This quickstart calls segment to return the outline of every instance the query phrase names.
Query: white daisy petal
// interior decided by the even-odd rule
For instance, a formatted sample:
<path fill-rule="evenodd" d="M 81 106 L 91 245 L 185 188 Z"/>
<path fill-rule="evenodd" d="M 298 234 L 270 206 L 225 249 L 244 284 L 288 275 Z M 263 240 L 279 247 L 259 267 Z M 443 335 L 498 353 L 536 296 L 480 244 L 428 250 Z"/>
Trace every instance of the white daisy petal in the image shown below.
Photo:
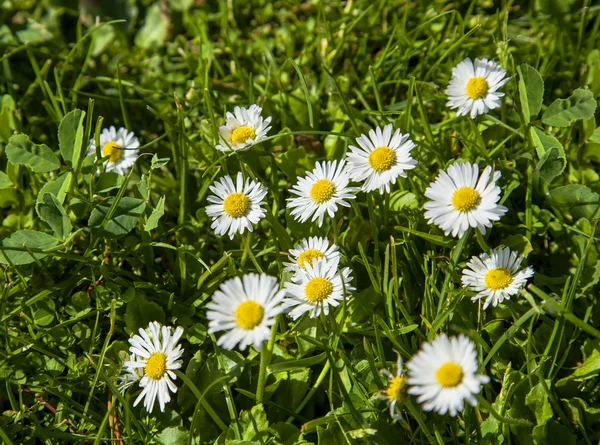
<path fill-rule="evenodd" d="M 284 311 L 282 304 L 286 292 L 280 289 L 276 278 L 264 274 L 260 275 L 251 273 L 245 275 L 241 278 L 235 277 L 221 284 L 220 288 L 214 294 L 211 301 L 207 306 L 207 318 L 209 322 L 209 333 L 224 331 L 229 331 L 218 339 L 218 344 L 226 349 L 233 349 L 239 342 L 239 347 L 242 351 L 249 345 L 253 345 L 257 350 L 261 351 L 264 341 L 269 339 L 271 327 L 274 323 L 275 317 Z"/>
<path fill-rule="evenodd" d="M 475 59 L 475 64 L 468 57 L 458 64 L 452 71 L 452 77 L 445 92 L 449 97 L 447 106 L 457 110 L 457 115 L 470 115 L 473 119 L 479 114 L 487 113 L 491 109 L 498 108 L 501 104 L 499 98 L 505 94 L 496 91 L 511 79 L 506 77 L 507 71 L 503 69 L 496 62 L 485 59 Z"/>
<path fill-rule="evenodd" d="M 206 207 L 206 214 L 213 219 L 211 226 L 217 235 L 223 235 L 227 233 L 232 240 L 236 232 L 242 234 L 246 229 L 253 231 L 253 225 L 259 222 L 266 214 L 263 200 L 267 193 L 267 189 L 260 183 L 248 179 L 244 182 L 243 174 L 239 172 L 237 176 L 235 186 L 231 177 L 227 175 L 209 187 L 213 194 L 208 196 L 207 200 L 213 204 Z"/>
<path fill-rule="evenodd" d="M 419 352 L 407 363 L 408 371 L 408 393 L 418 396 L 417 401 L 422 404 L 425 411 L 433 410 L 443 415 L 447 413 L 454 416 L 463 409 L 465 400 L 474 406 L 478 405 L 474 394 L 480 393 L 480 385 L 490 381 L 486 376 L 476 375 L 478 367 L 477 356 L 474 345 L 465 335 L 449 338 L 444 333 L 431 342 L 424 344 Z"/>
<path fill-rule="evenodd" d="M 339 257 L 331 261 L 324 258 L 314 258 L 311 263 L 305 261 L 304 268 L 297 269 L 296 282 L 285 282 L 286 298 L 283 303 L 288 309 L 291 318 L 296 319 L 308 311 L 311 318 L 318 317 L 321 313 L 328 314 L 330 307 L 337 307 L 344 298 L 344 291 L 349 292 L 354 290 L 351 284 L 352 279 L 350 268 L 338 269 Z"/>
<path fill-rule="evenodd" d="M 350 145 L 347 155 L 348 165 L 347 169 L 352 180 L 363 183 L 362 190 L 366 192 L 377 190 L 382 194 L 390 191 L 390 185 L 395 183 L 398 177 L 407 177 L 405 171 L 415 168 L 417 162 L 410 155 L 411 150 L 416 146 L 409 138 L 409 134 L 403 135 L 397 129 L 392 136 L 393 124 L 388 124 L 383 129 L 379 128 L 370 131 L 368 136 L 364 134 L 358 137 L 356 141 L 360 147 Z"/>
<path fill-rule="evenodd" d="M 507 212 L 507 208 L 498 204 L 500 199 L 501 189 L 495 183 L 501 176 L 500 172 L 495 172 L 492 176 L 489 165 L 479 177 L 479 169 L 476 164 L 464 163 L 455 163 L 449 167 L 447 173 L 443 171 L 438 176 L 425 191 L 425 196 L 431 200 L 424 204 L 426 218 L 430 224 L 434 224 L 444 231 L 446 235 L 451 233 L 453 237 L 462 237 L 469 227 L 478 228 L 484 235 L 487 227 L 492 227 L 492 221 L 497 221 Z"/>
<path fill-rule="evenodd" d="M 216 145 L 216 149 L 222 151 L 236 151 L 246 149 L 264 139 L 271 128 L 268 124 L 272 121 L 270 116 L 263 120 L 261 114 L 263 109 L 259 106 L 254 104 L 247 108 L 235 106 L 233 114 L 229 112 L 226 113 L 226 125 L 219 127 L 220 139 L 220 143 Z"/>
<path fill-rule="evenodd" d="M 124 128 L 120 128 L 116 131 L 114 125 L 107 129 L 103 129 L 99 137 L 100 149 L 103 158 L 109 157 L 105 162 L 105 172 L 115 172 L 122 175 L 126 174 L 133 165 L 138 156 L 140 143 L 133 132 L 129 132 Z M 92 137 L 87 154 L 96 154 L 96 148 L 95 141 Z"/>
<path fill-rule="evenodd" d="M 299 178 L 297 183 L 290 191 L 295 197 L 287 199 L 291 215 L 300 222 L 304 222 L 310 219 L 317 222 L 320 228 L 327 213 L 332 218 L 338 209 L 338 205 L 348 207 L 347 199 L 355 199 L 355 194 L 359 189 L 355 187 L 349 187 L 350 178 L 344 161 L 325 161 L 317 164 L 312 172 L 307 172 L 307 177 Z"/>
<path fill-rule="evenodd" d="M 154 403 L 158 397 L 160 411 L 164 411 L 165 406 L 171 399 L 169 391 L 176 392 L 177 388 L 170 378 L 176 378 L 172 371 L 181 368 L 182 364 L 181 357 L 183 350 L 177 343 L 183 332 L 182 328 L 178 327 L 172 336 L 172 327 L 163 327 L 155 321 L 150 323 L 146 329 L 139 329 L 140 335 L 134 335 L 130 340 L 130 360 L 125 363 L 124 367 L 125 373 L 120 379 L 121 389 L 124 389 L 139 381 L 139 386 L 144 389 L 134 402 L 135 407 L 143 398 L 145 409 L 149 412 L 153 411 Z"/>
<path fill-rule="evenodd" d="M 295 273 L 291 280 L 296 281 L 299 279 L 297 273 L 298 269 L 304 269 L 306 263 L 311 264 L 314 259 L 319 258 L 324 258 L 330 262 L 339 261 L 341 255 L 338 246 L 334 244 L 330 244 L 328 238 L 311 237 L 302 240 L 301 242 L 289 251 L 289 256 L 292 261 L 284 263 L 284 270 Z"/>
<path fill-rule="evenodd" d="M 484 311 L 490 305 L 495 306 L 519 292 L 519 290 L 534 273 L 533 268 L 529 267 L 519 270 L 523 257 L 519 257 L 517 253 L 507 247 L 494 249 L 490 255 L 484 253 L 477 257 L 472 257 L 463 271 L 462 280 L 463 287 L 478 293 L 471 300 L 476 301 L 484 298 Z"/>

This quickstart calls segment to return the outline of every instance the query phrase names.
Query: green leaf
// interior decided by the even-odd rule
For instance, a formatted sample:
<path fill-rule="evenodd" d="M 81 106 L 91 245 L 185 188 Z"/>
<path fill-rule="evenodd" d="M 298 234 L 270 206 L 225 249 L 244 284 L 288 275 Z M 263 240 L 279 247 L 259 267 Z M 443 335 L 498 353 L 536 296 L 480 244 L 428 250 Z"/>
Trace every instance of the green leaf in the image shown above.
<path fill-rule="evenodd" d="M 522 64 L 517 69 L 519 76 L 519 81 L 518 85 L 521 104 L 523 109 L 523 115 L 528 123 L 537 116 L 541 109 L 543 100 L 544 88 L 544 83 L 542 78 L 536 69 L 526 64 Z"/>
<path fill-rule="evenodd" d="M 164 324 L 165 316 L 163 309 L 156 303 L 147 301 L 145 297 L 139 296 L 129 303 L 127 305 L 125 315 L 125 322 L 128 330 L 134 332 L 141 328 L 146 328 L 150 322 L 157 321 Z"/>
<path fill-rule="evenodd" d="M 553 417 L 553 412 L 546 392 L 543 387 L 541 382 L 533 387 L 526 397 L 525 403 L 534 412 L 538 426 L 544 424 Z"/>
<path fill-rule="evenodd" d="M 159 4 L 154 4 L 148 8 L 144 24 L 135 37 L 135 45 L 141 48 L 148 49 L 162 46 L 167 36 L 168 28 L 170 23 L 167 17 L 163 17 Z"/>
<path fill-rule="evenodd" d="M 4 189 L 9 188 L 14 186 L 13 182 L 10 180 L 9 176 L 5 173 L 0 171 L 0 189 Z"/>
<path fill-rule="evenodd" d="M 600 143 L 600 127 L 597 128 L 596 127 L 592 134 L 589 138 L 589 141 L 597 143 Z"/>
<path fill-rule="evenodd" d="M 148 179 L 148 175 L 144 174 L 143 174 L 140 181 L 137 185 L 137 188 L 139 192 L 144 200 L 148 200 L 149 198 Z"/>
<path fill-rule="evenodd" d="M 31 44 L 39 43 L 47 41 L 53 39 L 53 34 L 44 26 L 40 23 L 28 17 L 26 28 L 16 31 L 16 36 L 22 43 Z"/>
<path fill-rule="evenodd" d="M 169 162 L 170 158 L 160 158 L 155 154 L 152 159 L 151 164 L 151 170 L 158 169 L 164 166 Z"/>
<path fill-rule="evenodd" d="M 46 182 L 39 192 L 36 201 L 36 210 L 39 216 L 39 206 L 42 201 L 42 197 L 46 194 L 49 193 L 55 196 L 60 203 L 63 204 L 72 181 L 72 172 L 68 172 L 58 177 L 52 181 Z"/>
<path fill-rule="evenodd" d="M 207 336 L 207 331 L 205 326 L 199 323 L 196 323 L 186 331 L 186 337 L 191 344 L 198 346 L 202 344 L 205 340 Z"/>
<path fill-rule="evenodd" d="M 554 147 L 558 148 L 562 152 L 564 157 L 564 149 L 560 141 L 553 136 L 549 134 L 545 133 L 543 129 L 536 127 L 530 127 L 530 136 L 539 158 L 542 159 L 543 155 L 549 150 Z"/>
<path fill-rule="evenodd" d="M 513 234 L 503 239 L 500 244 L 509 247 L 512 251 L 516 251 L 521 255 L 526 257 L 530 253 L 534 250 L 529 239 L 523 235 L 519 234 Z"/>
<path fill-rule="evenodd" d="M 563 173 L 567 163 L 565 154 L 561 148 L 552 147 L 544 153 L 537 165 L 533 173 L 533 180 L 535 189 L 539 190 L 540 184 L 550 185 L 553 181 L 555 179 Z"/>
<path fill-rule="evenodd" d="M 181 426 L 175 427 L 169 427 L 164 429 L 157 437 L 158 442 L 163 445 L 183 445 L 187 443 L 187 439 L 189 434 L 188 430 Z"/>
<path fill-rule="evenodd" d="M 33 317 L 36 325 L 44 327 L 50 325 L 54 319 L 54 314 L 44 307 L 37 309 L 33 312 Z"/>
<path fill-rule="evenodd" d="M 15 232 L 5 239 L 0 242 L 0 264 L 7 264 L 22 265 L 31 263 L 35 261 L 30 252 L 5 249 L 10 247 L 46 250 L 56 246 L 58 244 L 58 240 L 52 236 L 42 232 L 25 229 Z M 37 260 L 44 258 L 47 255 L 43 253 L 32 253 Z"/>
<path fill-rule="evenodd" d="M 144 230 L 148 232 L 158 227 L 158 223 L 160 219 L 164 214 L 164 210 L 165 196 L 162 196 L 156 206 L 153 210 L 144 227 Z"/>
<path fill-rule="evenodd" d="M 399 212 L 403 211 L 407 209 L 417 209 L 419 206 L 418 200 L 415 194 L 407 190 L 398 190 L 390 193 L 390 209 L 394 211 Z"/>
<path fill-rule="evenodd" d="M 578 219 L 583 217 L 591 220 L 593 218 L 598 216 L 598 212 L 600 196 L 584 185 L 578 184 L 571 184 L 564 186 L 558 187 L 550 191 L 548 195 L 553 206 L 566 213 L 570 213 L 574 218 Z"/>
<path fill-rule="evenodd" d="M 60 240 L 65 240 L 72 230 L 71 220 L 66 213 L 60 201 L 51 193 L 45 193 L 42 197 L 42 199 L 37 208 L 40 218 L 50 226 Z"/>
<path fill-rule="evenodd" d="M 260 437 L 266 437 L 268 428 L 268 420 L 262 404 L 259 404 L 252 407 L 250 411 L 242 411 L 239 420 L 243 430 L 242 437 L 243 440 L 259 440 Z"/>
<path fill-rule="evenodd" d="M 101 235 L 113 238 L 121 237 L 129 233 L 135 226 L 137 222 L 137 218 L 143 214 L 145 207 L 145 201 L 135 198 L 123 197 L 118 203 L 115 211 L 111 219 L 104 223 L 104 227 Z M 98 204 L 92 212 L 88 221 L 88 226 L 97 229 L 102 229 L 102 225 L 107 214 L 115 198 L 111 197 L 105 201 Z"/>
<path fill-rule="evenodd" d="M 577 437 L 566 427 L 554 420 L 551 420 L 544 425 L 537 426 L 533 429 L 532 436 L 535 445 L 576 445 L 577 441 Z"/>
<path fill-rule="evenodd" d="M 16 165 L 27 165 L 31 167 L 34 172 L 47 172 L 55 170 L 60 167 L 60 162 L 58 158 L 47 145 L 43 144 L 39 145 L 32 143 L 26 134 L 20 134 L 11 137 L 6 148 L 6 153 L 10 162 Z"/>
<path fill-rule="evenodd" d="M 557 99 L 547 108 L 542 117 L 542 122 L 547 125 L 566 127 L 570 125 L 574 120 L 583 119 L 590 119 L 594 114 L 597 105 L 592 92 L 584 89 L 576 89 L 571 97 L 564 99 Z"/>
<path fill-rule="evenodd" d="M 120 175 L 115 172 L 105 172 L 100 175 L 96 184 L 96 193 L 104 193 L 109 191 L 115 189 L 119 188 L 122 184 L 124 180 L 124 176 Z"/>
<path fill-rule="evenodd" d="M 83 135 L 83 121 L 86 113 L 82 110 L 76 108 L 64 116 L 59 125 L 58 134 L 59 143 L 61 154 L 66 164 L 70 167 L 74 168 L 78 165 L 82 151 Z"/>

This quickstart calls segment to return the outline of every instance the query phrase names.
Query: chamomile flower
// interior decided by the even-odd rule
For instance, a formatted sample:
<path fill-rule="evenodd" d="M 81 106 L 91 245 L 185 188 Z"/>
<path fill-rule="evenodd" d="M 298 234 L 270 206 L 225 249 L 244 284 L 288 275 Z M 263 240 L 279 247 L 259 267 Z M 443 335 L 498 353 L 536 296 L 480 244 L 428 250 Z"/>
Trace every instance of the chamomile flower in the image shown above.
<path fill-rule="evenodd" d="M 206 212 L 213 220 L 211 227 L 217 235 L 223 235 L 228 232 L 229 238 L 233 239 L 235 233 L 243 233 L 246 228 L 251 232 L 254 224 L 258 223 L 266 214 L 263 200 L 267 193 L 267 189 L 260 183 L 248 179 L 244 180 L 243 175 L 239 171 L 235 184 L 230 176 L 226 175 L 209 188 L 213 194 L 208 196 L 207 200 L 213 204 L 206 206 Z"/>
<path fill-rule="evenodd" d="M 306 177 L 299 178 L 297 184 L 289 191 L 297 197 L 288 198 L 288 206 L 291 210 L 291 214 L 297 220 L 304 222 L 312 217 L 312 221 L 317 221 L 320 228 L 326 213 L 333 218 L 338 208 L 338 204 L 350 208 L 350 204 L 345 200 L 355 199 L 355 194 L 359 189 L 355 187 L 348 187 L 350 180 L 345 161 L 327 161 L 321 163 L 317 162 L 316 167 L 312 172 L 308 172 Z"/>
<path fill-rule="evenodd" d="M 472 297 L 473 302 L 485 298 L 484 311 L 490 304 L 495 307 L 500 303 L 516 294 L 519 290 L 534 273 L 533 268 L 529 267 L 519 270 L 524 257 L 506 247 L 493 250 L 490 255 L 484 253 L 479 256 L 472 257 L 463 271 L 462 280 L 463 287 L 479 293 Z"/>
<path fill-rule="evenodd" d="M 447 104 L 450 108 L 457 108 L 458 116 L 470 114 L 471 118 L 475 118 L 479 114 L 487 113 L 491 109 L 497 108 L 501 106 L 500 98 L 505 94 L 497 91 L 511 79 L 505 77 L 507 73 L 498 63 L 485 59 L 475 59 L 474 64 L 470 58 L 466 58 L 453 68 L 450 82 L 445 92 L 449 97 Z"/>
<path fill-rule="evenodd" d="M 388 380 L 388 385 L 385 390 L 378 392 L 376 398 L 382 400 L 386 400 L 388 403 L 390 415 L 394 420 L 400 420 L 402 417 L 401 413 L 397 405 L 406 399 L 408 387 L 407 384 L 407 379 L 403 372 L 403 360 L 397 351 L 397 367 L 396 376 L 384 368 L 381 372 Z"/>
<path fill-rule="evenodd" d="M 476 374 L 478 369 L 477 355 L 474 343 L 464 335 L 449 338 L 444 333 L 429 343 L 425 343 L 419 352 L 413 356 L 407 364 L 408 370 L 408 393 L 418 396 L 417 400 L 426 412 L 433 410 L 443 415 L 448 413 L 452 416 L 463 410 L 465 399 L 471 406 L 477 406 L 477 400 L 475 396 L 480 392 L 480 385 L 489 382 L 489 377 Z"/>
<path fill-rule="evenodd" d="M 236 106 L 233 113 L 229 112 L 226 113 L 226 125 L 219 127 L 220 139 L 220 143 L 216 147 L 217 150 L 224 151 L 232 151 L 243 150 L 265 138 L 268 132 L 271 128 L 269 124 L 272 118 L 270 116 L 265 119 L 261 117 L 262 109 L 259 105 L 254 104 L 247 108 Z"/>
<path fill-rule="evenodd" d="M 284 286 L 286 291 L 285 306 L 290 309 L 289 316 L 295 319 L 308 312 L 312 318 L 317 317 L 322 313 L 328 315 L 331 307 L 337 307 L 344 298 L 344 291 L 347 293 L 355 289 L 350 284 L 352 279 L 350 268 L 338 269 L 338 260 L 328 261 L 324 258 L 314 258 L 311 263 L 305 263 L 305 268 L 297 269 L 297 282 L 286 282 Z"/>
<path fill-rule="evenodd" d="M 245 274 L 242 278 L 236 277 L 224 282 L 214 294 L 211 301 L 207 306 L 207 318 L 209 322 L 209 333 L 229 331 L 219 338 L 217 344 L 223 348 L 231 350 L 239 343 L 239 348 L 244 351 L 248 345 L 253 345 L 257 350 L 261 351 L 264 341 L 269 340 L 271 328 L 275 321 L 275 317 L 283 311 L 282 302 L 286 292 L 280 289 L 276 278 L 263 274 Z"/>
<path fill-rule="evenodd" d="M 339 247 L 334 244 L 330 244 L 327 238 L 311 237 L 302 240 L 299 244 L 289 251 L 289 256 L 292 261 L 284 263 L 285 269 L 283 270 L 296 273 L 300 269 L 304 269 L 308 263 L 312 265 L 313 260 L 319 258 L 324 258 L 330 262 L 339 261 L 340 257 Z M 292 280 L 296 279 L 297 275 L 295 273 Z"/>
<path fill-rule="evenodd" d="M 403 135 L 398 129 L 393 133 L 393 124 L 388 124 L 382 129 L 378 128 L 369 131 L 369 136 L 364 134 L 356 139 L 360 147 L 349 145 L 350 151 L 347 155 L 348 161 L 348 171 L 353 181 L 360 182 L 365 181 L 362 187 L 362 191 L 369 192 L 378 189 L 382 195 L 385 191 L 390 192 L 390 184 L 395 184 L 397 177 L 407 177 L 406 171 L 415 168 L 417 161 L 411 157 L 410 152 L 416 145 L 409 138 L 409 134 Z"/>
<path fill-rule="evenodd" d="M 424 204 L 425 216 L 430 224 L 434 224 L 441 228 L 447 235 L 451 233 L 453 237 L 462 237 L 469 227 L 477 227 L 484 235 L 487 228 L 492 227 L 492 222 L 497 221 L 507 212 L 507 208 L 498 204 L 500 197 L 501 189 L 495 184 L 502 175 L 497 171 L 493 172 L 490 166 L 486 167 L 479 177 L 479 168 L 476 164 L 464 163 L 455 163 L 448 168 L 448 172 L 442 171 L 436 179 L 425 191 L 425 196 L 432 200 Z"/>
<path fill-rule="evenodd" d="M 127 386 L 139 379 L 139 386 L 144 389 L 134 402 L 134 407 L 144 398 L 144 406 L 147 412 L 151 412 L 157 398 L 162 413 L 166 404 L 171 400 L 170 392 L 177 393 L 177 387 L 174 382 L 176 376 L 173 371 L 181 368 L 182 364 L 181 357 L 183 350 L 178 343 L 183 333 L 183 328 L 177 327 L 173 334 L 172 327 L 162 326 L 156 321 L 150 323 L 146 329 L 139 328 L 139 335 L 135 335 L 129 339 L 130 347 L 130 360 L 125 363 L 126 375 L 124 381 Z"/>
<path fill-rule="evenodd" d="M 133 164 L 138 156 L 140 143 L 133 132 L 129 132 L 124 128 L 119 128 L 117 131 L 113 125 L 108 128 L 103 129 L 99 137 L 99 141 L 101 149 L 102 157 L 109 157 L 105 164 L 105 168 L 106 172 L 115 172 L 119 174 L 126 174 Z M 96 149 L 95 140 L 91 138 L 88 154 L 96 154 Z"/>

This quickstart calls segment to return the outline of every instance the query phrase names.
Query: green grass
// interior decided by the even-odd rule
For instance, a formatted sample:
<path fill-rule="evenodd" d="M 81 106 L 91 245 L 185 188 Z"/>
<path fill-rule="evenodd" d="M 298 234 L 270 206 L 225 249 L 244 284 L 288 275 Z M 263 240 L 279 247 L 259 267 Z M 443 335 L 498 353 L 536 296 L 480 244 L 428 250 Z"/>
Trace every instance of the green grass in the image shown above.
<path fill-rule="evenodd" d="M 91 0 L 57 0 L 9 0 L 0 4 L 0 203 L 2 219 L 0 240 L 18 232 L 17 242 L 3 241 L 1 258 L 3 285 L 0 291 L 0 437 L 3 443 L 132 443 L 257 445 L 307 443 L 336 444 L 596 444 L 600 439 L 600 364 L 599 255 L 600 131 L 596 127 L 596 101 L 600 95 L 600 7 L 590 0 L 481 1 L 295 1 Z M 352 267 L 356 289 L 336 316 L 321 320 L 280 318 L 269 357 L 253 351 L 223 351 L 206 331 L 205 306 L 221 282 L 233 276 L 262 270 L 284 281 L 283 265 L 288 249 L 308 235 L 328 236 L 342 248 L 344 266 Z M 321 227 L 295 222 L 285 207 L 289 188 L 321 159 L 341 159 L 359 134 L 389 123 L 412 135 L 418 166 L 386 196 L 359 193 L 356 202 Z M 413 396 L 402 405 L 403 421 L 393 422 L 384 403 L 373 396 L 387 384 L 379 372 L 383 367 L 395 373 L 396 349 L 406 362 L 423 343 L 442 333 L 468 335 L 477 345 L 482 372 L 491 377 L 476 408 L 470 406 L 456 418 L 423 412 Z M 487 234 L 454 240 L 424 221 L 423 192 L 439 171 L 458 159 L 501 170 L 502 203 L 510 210 Z M 119 393 L 117 381 L 132 332 L 154 320 L 185 327 L 183 367 L 177 378 L 179 392 L 163 414 L 132 407 L 136 388 Z M 216 237 L 204 210 L 209 185 L 224 174 L 242 170 L 268 187 L 268 214 L 250 236 Z M 460 286 L 461 271 L 470 257 L 504 244 L 520 251 L 537 272 L 527 287 L 505 304 L 483 311 Z M 466 57 L 497 59 L 510 74 L 502 107 L 474 120 L 456 117 L 446 106 L 445 92 L 453 66 Z M 108 125 L 124 126 L 136 132 L 145 154 L 126 177 L 98 179 L 93 161 L 77 154 Z M 257 102 L 274 121 L 268 140 L 250 150 L 226 156 L 214 149 L 225 111 Z M 19 165 L 7 161 L 8 140 L 23 133 L 46 154 Z M 557 99 L 569 99 L 570 116 L 556 115 Z M 41 219 L 40 206 L 54 215 Z"/>

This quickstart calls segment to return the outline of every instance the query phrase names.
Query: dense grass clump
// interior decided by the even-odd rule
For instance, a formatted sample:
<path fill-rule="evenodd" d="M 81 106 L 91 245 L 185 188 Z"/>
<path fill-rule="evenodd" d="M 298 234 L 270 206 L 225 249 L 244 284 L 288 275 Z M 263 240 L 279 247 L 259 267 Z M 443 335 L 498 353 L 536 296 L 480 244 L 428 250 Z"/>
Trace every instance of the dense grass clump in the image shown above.
<path fill-rule="evenodd" d="M 590 0 L 474 1 L 260 0 L 6 0 L 0 3 L 0 269 L 4 284 L 0 292 L 0 442 L 8 444 L 61 443 L 282 445 L 305 444 L 448 444 L 591 445 L 600 442 L 600 312 L 599 308 L 600 130 L 596 123 L 600 84 L 600 5 Z M 468 76 L 466 57 L 486 68 Z"/>

